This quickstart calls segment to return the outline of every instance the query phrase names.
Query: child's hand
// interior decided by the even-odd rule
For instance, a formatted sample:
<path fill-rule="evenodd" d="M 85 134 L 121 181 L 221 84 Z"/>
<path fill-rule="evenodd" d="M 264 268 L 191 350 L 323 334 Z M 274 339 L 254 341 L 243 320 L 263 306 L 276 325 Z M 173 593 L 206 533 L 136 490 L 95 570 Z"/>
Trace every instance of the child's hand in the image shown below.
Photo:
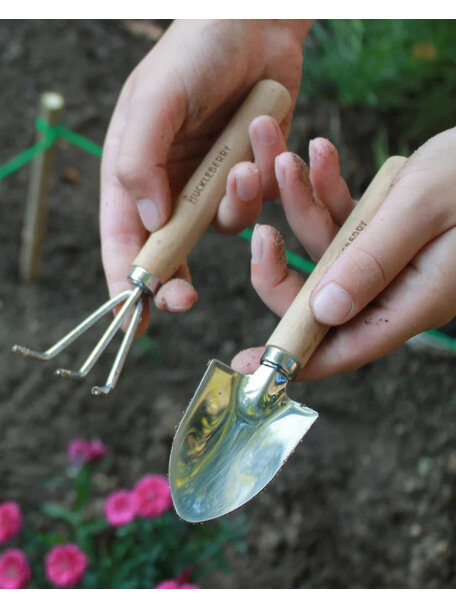
<path fill-rule="evenodd" d="M 384 203 L 367 227 L 330 268 L 312 293 L 311 306 L 315 318 L 324 324 L 339 327 L 332 329 L 298 377 L 299 380 L 313 379 L 353 370 L 384 355 L 417 333 L 443 325 L 456 316 L 456 127 L 432 138 L 412 155 L 398 175 Z M 319 258 L 350 211 L 352 201 L 345 183 L 340 176 L 337 151 L 329 141 L 320 138 L 310 142 L 310 177 L 303 162 L 293 154 L 286 152 L 277 157 L 275 169 L 286 216 L 294 232 L 313 259 Z M 263 301 L 279 316 L 283 315 L 305 281 L 286 266 L 283 239 L 274 228 L 264 225 L 256 227 L 252 240 L 252 283 Z M 232 362 L 234 369 L 249 374 L 257 367 L 264 348 L 255 348 L 240 352 Z"/>
<path fill-rule="evenodd" d="M 265 78 L 275 78 L 287 88 L 295 102 L 300 87 L 302 55 L 302 39 L 312 23 L 299 20 L 234 20 L 206 21 L 190 20 L 173 23 L 161 40 L 136 68 L 125 83 L 111 120 L 103 151 L 101 182 L 101 234 L 103 262 L 111 296 L 130 287 L 127 278 L 132 262 L 145 242 L 148 234 L 163 225 L 170 215 L 173 195 L 181 189 L 246 95 L 257 82 Z M 216 228 L 223 232 L 237 232 L 253 222 L 260 212 L 262 197 L 256 186 L 258 180 L 257 168 L 250 163 L 243 163 L 233 170 L 228 181 L 227 193 L 215 221 Z M 191 285 L 188 267 L 184 264 L 176 275 L 180 280 L 171 280 L 159 290 L 155 301 L 160 308 L 176 312 L 189 309 L 198 296 Z M 273 126 L 271 131 L 260 130 L 252 135 L 253 139 L 265 136 L 270 149 L 278 153 L 283 150 L 279 129 Z M 273 198 L 276 194 L 273 172 L 261 157 L 256 157 L 257 164 L 267 177 L 263 182 L 264 196 Z M 283 133 L 287 133 L 292 115 L 291 111 L 282 124 Z"/>

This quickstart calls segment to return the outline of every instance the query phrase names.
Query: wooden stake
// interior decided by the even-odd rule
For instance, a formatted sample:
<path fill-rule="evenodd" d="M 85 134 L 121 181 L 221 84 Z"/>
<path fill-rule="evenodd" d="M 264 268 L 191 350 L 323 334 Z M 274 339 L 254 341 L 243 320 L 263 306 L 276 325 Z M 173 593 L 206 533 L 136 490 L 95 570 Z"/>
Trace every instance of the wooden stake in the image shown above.
<path fill-rule="evenodd" d="M 39 279 L 43 245 L 45 240 L 47 219 L 49 185 L 51 180 L 55 149 L 55 143 L 33 160 L 32 164 L 23 225 L 19 263 L 19 273 L 22 280 L 33 281 Z M 49 126 L 53 127 L 59 123 L 62 109 L 64 105 L 64 99 L 59 93 L 47 92 L 41 95 L 39 116 L 44 119 Z M 36 138 L 38 142 L 45 137 L 45 133 L 38 130 Z"/>

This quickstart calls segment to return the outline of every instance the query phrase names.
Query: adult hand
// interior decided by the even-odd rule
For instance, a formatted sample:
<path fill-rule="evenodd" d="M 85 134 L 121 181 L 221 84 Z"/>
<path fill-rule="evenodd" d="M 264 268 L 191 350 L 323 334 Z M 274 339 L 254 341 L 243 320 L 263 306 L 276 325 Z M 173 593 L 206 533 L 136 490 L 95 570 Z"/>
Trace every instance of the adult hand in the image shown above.
<path fill-rule="evenodd" d="M 309 380 L 353 370 L 386 354 L 417 333 L 444 325 L 456 316 L 456 274 L 454 270 L 456 257 L 456 127 L 432 138 L 413 154 L 398 174 L 381 208 L 360 235 L 340 256 L 322 278 L 311 295 L 311 307 L 314 317 L 322 323 L 333 327 L 316 352 L 298 376 L 298 380 Z M 319 259 L 353 206 L 347 186 L 341 178 L 336 148 L 326 140 L 319 138 L 310 142 L 310 175 L 302 160 L 288 152 L 277 156 L 275 168 L 285 212 L 289 223 L 296 235 L 312 257 Z M 263 301 L 279 316 L 283 316 L 305 280 L 286 266 L 283 240 L 274 228 L 264 225 L 256 227 L 252 240 L 252 283 Z M 257 367 L 264 348 L 255 348 L 240 352 L 232 362 L 234 369 L 249 374 Z"/>
<path fill-rule="evenodd" d="M 148 234 L 164 224 L 171 213 L 173 195 L 180 190 L 252 87 L 263 78 L 274 78 L 288 88 L 294 103 L 300 87 L 302 56 L 302 41 L 312 21 L 290 20 L 230 20 L 208 21 L 175 21 L 159 42 L 135 69 L 125 83 L 113 114 L 105 141 L 102 160 L 100 221 L 103 263 L 111 296 L 130 287 L 127 278 L 132 262 L 146 241 Z M 268 153 L 266 161 L 258 155 L 255 163 L 241 163 L 232 170 L 228 179 L 227 194 L 220 206 L 214 224 L 220 232 L 233 233 L 241 230 L 255 220 L 260 211 L 263 196 L 273 198 L 277 195 L 272 156 Z M 188 310 L 198 297 L 191 284 L 188 267 L 184 263 L 175 277 L 161 288 L 155 298 L 158 308 L 175 312 Z M 275 153 L 282 151 L 282 134 L 287 135 L 292 114 L 291 110 L 279 129 L 275 123 L 258 121 L 250 131 L 253 141 Z M 264 176 L 262 195 L 258 186 L 261 171 Z M 147 324 L 147 313 L 141 327 Z"/>

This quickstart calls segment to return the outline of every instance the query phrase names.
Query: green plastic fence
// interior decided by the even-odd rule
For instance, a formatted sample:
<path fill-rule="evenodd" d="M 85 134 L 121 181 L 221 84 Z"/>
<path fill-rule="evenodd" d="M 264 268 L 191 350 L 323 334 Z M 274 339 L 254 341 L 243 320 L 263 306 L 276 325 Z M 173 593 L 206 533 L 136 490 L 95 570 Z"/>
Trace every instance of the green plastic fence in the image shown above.
<path fill-rule="evenodd" d="M 102 147 L 85 137 L 67 128 L 63 125 L 52 127 L 47 124 L 43 118 L 38 117 L 36 121 L 36 126 L 44 135 L 43 139 L 37 143 L 16 156 L 8 162 L 0 167 L 0 180 L 15 172 L 42 153 L 51 146 L 59 139 L 64 139 L 72 144 L 88 153 L 100 158 L 102 154 Z M 286 254 L 288 263 L 306 274 L 310 274 L 315 266 L 312 262 L 292 252 L 286 250 Z M 248 228 L 238 235 L 249 242 L 251 241 L 252 233 L 252 229 Z"/>

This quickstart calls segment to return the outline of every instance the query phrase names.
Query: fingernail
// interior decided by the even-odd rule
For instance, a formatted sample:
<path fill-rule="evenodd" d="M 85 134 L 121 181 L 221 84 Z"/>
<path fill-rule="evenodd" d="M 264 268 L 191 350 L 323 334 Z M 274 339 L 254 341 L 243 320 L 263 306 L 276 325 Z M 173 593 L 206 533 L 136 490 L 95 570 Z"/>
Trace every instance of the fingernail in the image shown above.
<path fill-rule="evenodd" d="M 161 217 L 159 213 L 158 208 L 155 202 L 149 199 L 143 199 L 137 201 L 138 210 L 142 221 L 146 229 L 151 232 L 155 231 L 159 227 L 161 223 Z"/>
<path fill-rule="evenodd" d="M 254 264 L 261 263 L 263 255 L 264 246 L 264 242 L 262 238 L 260 230 L 259 231 L 260 225 L 256 223 L 252 237 L 251 244 L 251 262 Z"/>
<path fill-rule="evenodd" d="M 188 283 L 185 279 L 179 278 L 175 278 L 166 284 L 167 289 L 163 289 L 164 294 L 159 292 L 160 304 L 169 312 L 182 312 L 190 309 L 198 299 L 198 295 L 192 285 Z"/>
<path fill-rule="evenodd" d="M 274 144 L 277 140 L 277 132 L 276 127 L 272 119 L 265 117 L 257 121 L 255 128 L 260 145 L 270 145 Z"/>
<path fill-rule="evenodd" d="M 313 166 L 317 165 L 318 159 L 318 154 L 316 148 L 315 140 L 310 140 L 309 143 L 309 164 Z"/>
<path fill-rule="evenodd" d="M 236 185 L 236 191 L 239 198 L 244 201 L 250 201 L 254 199 L 257 195 L 259 190 L 259 182 L 258 175 L 259 173 L 257 169 L 250 169 L 235 175 Z"/>
<path fill-rule="evenodd" d="M 182 306 L 173 305 L 168 303 L 167 302 L 166 307 L 168 312 L 184 312 L 190 309 L 192 305 Z"/>
<path fill-rule="evenodd" d="M 287 174 L 286 169 L 280 159 L 280 157 L 276 157 L 275 166 L 276 177 L 279 187 L 280 188 L 284 188 L 286 185 L 287 178 Z"/>
<path fill-rule="evenodd" d="M 322 323 L 330 325 L 336 325 L 342 323 L 352 311 L 354 305 L 353 300 L 350 294 L 336 283 L 332 282 L 326 285 L 312 297 L 311 305 L 315 318 Z"/>

